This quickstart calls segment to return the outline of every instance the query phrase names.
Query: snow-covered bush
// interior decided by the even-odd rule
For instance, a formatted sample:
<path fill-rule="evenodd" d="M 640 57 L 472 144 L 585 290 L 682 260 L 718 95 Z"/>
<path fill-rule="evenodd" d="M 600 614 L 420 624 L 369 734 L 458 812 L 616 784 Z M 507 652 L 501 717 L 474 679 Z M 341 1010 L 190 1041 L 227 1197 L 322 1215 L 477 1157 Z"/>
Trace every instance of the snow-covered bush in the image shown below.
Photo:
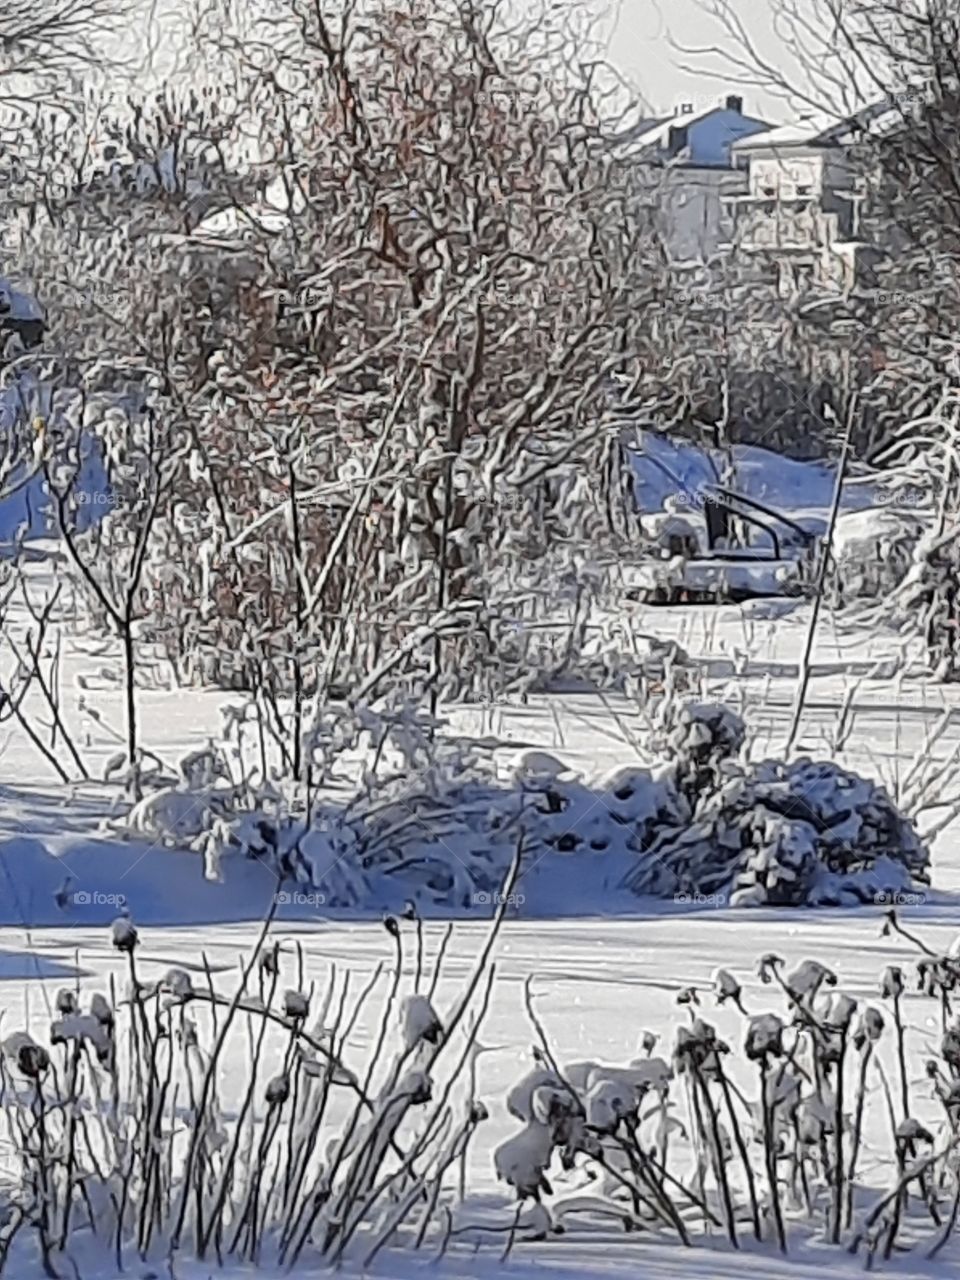
<path fill-rule="evenodd" d="M 746 729 L 740 715 L 719 703 L 690 703 L 672 703 L 664 707 L 664 715 L 655 744 L 673 766 L 677 787 L 693 805 L 707 789 L 714 790 L 721 784 L 725 763 L 735 758 L 743 746 L 746 738 Z"/>
<path fill-rule="evenodd" d="M 877 600 L 885 597 L 902 583 L 914 561 L 915 550 L 924 533 L 924 522 L 912 511 L 901 511 L 889 505 L 839 514 L 834 532 L 827 590 L 831 599 L 840 605 L 856 600 Z"/>
<path fill-rule="evenodd" d="M 563 885 L 602 906 L 619 890 L 682 899 L 706 894 L 732 905 L 848 905 L 902 892 L 928 880 L 929 848 L 881 786 L 827 761 L 743 761 L 746 727 L 739 716 L 723 704 L 661 700 L 649 745 L 663 757 L 657 764 L 617 767 L 601 778 L 585 779 L 558 758 L 541 751 L 521 752 L 504 778 L 491 740 L 450 735 L 443 720 L 401 699 L 393 706 L 326 707 L 309 720 L 301 748 L 312 787 L 307 799 L 283 782 L 259 779 L 257 733 L 243 706 L 227 707 L 228 735 L 219 755 L 212 746 L 181 761 L 182 779 L 145 797 L 111 830 L 200 851 L 208 878 L 220 879 L 231 854 L 256 857 L 322 894 L 330 907 L 358 906 L 397 910 L 410 899 L 422 909 L 488 907 L 513 857 L 521 831 L 530 869 L 524 875 L 524 897 L 532 903 L 551 892 L 563 910 Z"/>
<path fill-rule="evenodd" d="M 930 666 L 937 680 L 953 682 L 960 678 L 960 629 L 957 624 L 960 613 L 960 528 L 955 521 L 948 521 L 944 528 L 935 527 L 928 530 L 915 544 L 909 569 L 894 591 L 890 592 L 880 608 L 875 611 L 877 620 L 896 627 L 902 632 L 921 636 Z"/>
<path fill-rule="evenodd" d="M 762 905 L 854 905 L 892 895 L 928 881 L 929 851 L 909 819 L 897 809 L 883 787 L 831 763 L 800 759 L 729 766 L 713 787 L 701 790 L 689 823 L 679 830 L 664 829 L 628 879 L 634 891 L 715 895 L 735 906 Z"/>

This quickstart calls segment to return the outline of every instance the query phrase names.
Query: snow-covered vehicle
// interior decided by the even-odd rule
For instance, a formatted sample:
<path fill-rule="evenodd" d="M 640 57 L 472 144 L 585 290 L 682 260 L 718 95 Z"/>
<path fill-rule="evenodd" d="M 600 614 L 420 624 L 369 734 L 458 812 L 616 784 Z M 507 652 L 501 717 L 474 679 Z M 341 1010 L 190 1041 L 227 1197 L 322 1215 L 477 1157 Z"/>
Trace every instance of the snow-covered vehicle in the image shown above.
<path fill-rule="evenodd" d="M 652 603 L 664 604 L 724 600 L 737 601 L 753 597 L 801 595 L 811 582 L 818 538 L 796 521 L 753 499 L 717 483 L 701 486 L 694 497 L 682 494 L 666 501 L 666 510 L 642 517 L 641 524 L 653 552 L 637 564 L 623 568 L 627 590 Z"/>

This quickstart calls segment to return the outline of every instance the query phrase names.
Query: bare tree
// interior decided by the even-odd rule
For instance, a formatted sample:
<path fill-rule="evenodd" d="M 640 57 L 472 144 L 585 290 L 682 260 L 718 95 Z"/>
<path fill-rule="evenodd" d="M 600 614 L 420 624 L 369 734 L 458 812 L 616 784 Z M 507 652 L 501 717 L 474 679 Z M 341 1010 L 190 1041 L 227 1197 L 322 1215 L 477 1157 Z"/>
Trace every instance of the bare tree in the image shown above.
<path fill-rule="evenodd" d="M 150 371 L 152 402 L 184 459 L 175 483 L 163 487 L 143 574 L 148 591 L 143 633 L 163 640 L 182 671 L 255 690 L 270 723 L 291 735 L 287 764 L 300 771 L 303 701 L 339 688 L 377 692 L 376 671 L 439 697 L 485 685 L 496 669 L 502 617 L 515 618 L 532 602 L 579 601 L 578 564 L 602 551 L 613 561 L 625 531 L 610 519 L 610 493 L 620 493 L 618 420 L 608 398 L 614 370 L 649 415 L 665 412 L 675 398 L 677 350 L 666 347 L 656 303 L 669 274 L 645 214 L 635 207 L 633 174 L 605 143 L 605 125 L 621 88 L 592 54 L 591 34 L 576 10 L 546 9 L 517 25 L 503 9 L 456 4 L 375 4 L 361 14 L 291 0 L 238 32 L 219 6 L 200 18 L 199 55 L 216 83 L 129 104 L 124 123 L 103 128 L 99 104 L 47 137 L 51 161 L 26 196 L 34 223 L 24 231 L 24 260 L 58 295 L 53 341 L 130 383 L 133 365 Z M 95 124 L 113 140 L 107 165 L 86 144 Z M 114 527 L 139 520 L 132 506 L 111 512 Z M 682 352 L 695 382 L 696 352 Z"/>

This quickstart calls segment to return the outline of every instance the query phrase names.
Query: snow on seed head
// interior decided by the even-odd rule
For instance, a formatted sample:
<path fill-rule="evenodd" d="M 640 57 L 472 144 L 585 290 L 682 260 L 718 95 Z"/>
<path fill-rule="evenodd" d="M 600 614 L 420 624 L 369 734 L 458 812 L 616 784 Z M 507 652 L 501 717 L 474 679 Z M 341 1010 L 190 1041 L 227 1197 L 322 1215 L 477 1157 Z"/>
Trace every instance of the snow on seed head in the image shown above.
<path fill-rule="evenodd" d="M 721 1005 L 727 1000 L 739 1001 L 742 988 L 737 978 L 728 971 L 721 968 L 714 971 L 712 978 L 717 1003 Z"/>
<path fill-rule="evenodd" d="M 119 951 L 131 954 L 138 944 L 138 933 L 128 914 L 122 914 L 113 921 L 111 928 L 112 945 Z"/>
<path fill-rule="evenodd" d="M 585 1098 L 586 1121 L 591 1128 L 602 1133 L 613 1133 L 622 1120 L 633 1114 L 637 1105 L 636 1091 L 628 1086 L 621 1080 L 602 1077 L 593 1082 Z"/>
<path fill-rule="evenodd" d="M 648 1057 L 633 1062 L 627 1070 L 635 1088 L 641 1096 L 652 1088 L 663 1095 L 667 1093 L 674 1074 L 669 1064 L 662 1057 Z"/>
<path fill-rule="evenodd" d="M 844 1032 L 848 1030 L 858 1006 L 858 1001 L 844 992 L 831 993 L 826 1018 L 827 1023 L 832 1027 Z"/>
<path fill-rule="evenodd" d="M 556 1073 L 548 1068 L 538 1066 L 534 1068 L 512 1087 L 506 1098 L 506 1108 L 510 1114 L 521 1120 L 529 1121 L 533 1119 L 532 1101 L 534 1092 L 542 1086 L 546 1086 L 559 1090 L 564 1086 Z"/>
<path fill-rule="evenodd" d="M 99 1048 L 107 1048 L 109 1044 L 109 1033 L 103 1024 L 91 1014 L 74 1013 L 52 1023 L 50 1030 L 51 1044 L 61 1044 L 71 1041 L 89 1041 Z"/>
<path fill-rule="evenodd" d="M 862 1014 L 853 1038 L 855 1047 L 860 1050 L 868 1044 L 874 1044 L 880 1039 L 884 1026 L 884 1019 L 879 1010 L 870 1005 Z"/>
<path fill-rule="evenodd" d="M 679 1026 L 677 1030 L 674 1051 L 674 1062 L 678 1074 L 684 1074 L 688 1068 L 701 1065 L 705 1058 L 708 1051 L 689 1026 Z"/>
<path fill-rule="evenodd" d="M 415 994 L 404 999 L 400 1012 L 402 1036 L 405 1048 L 411 1050 L 423 1041 L 436 1046 L 444 1038 L 442 1025 L 428 997 L 421 994 Z"/>
<path fill-rule="evenodd" d="M 494 1152 L 494 1164 L 498 1179 L 513 1187 L 519 1199 L 532 1197 L 538 1200 L 542 1190 L 551 1190 L 544 1176 L 553 1156 L 553 1139 L 549 1126 L 531 1122 L 519 1132 L 506 1139 Z"/>
<path fill-rule="evenodd" d="M 22 1031 L 11 1034 L 3 1043 L 3 1054 L 13 1062 L 21 1073 L 31 1079 L 39 1079 L 49 1067 L 50 1063 L 49 1055 L 45 1049 L 36 1043 L 28 1033 Z"/>
<path fill-rule="evenodd" d="M 657 1043 L 659 1038 L 656 1034 L 649 1030 L 643 1030 L 641 1037 L 641 1048 L 649 1057 Z"/>
<path fill-rule="evenodd" d="M 774 1012 L 755 1016 L 750 1019 L 745 1040 L 745 1051 L 748 1058 L 755 1061 L 771 1057 L 780 1057 L 783 1053 L 782 1040 L 784 1025 L 781 1019 Z"/>
<path fill-rule="evenodd" d="M 185 970 L 178 968 L 170 968 L 159 983 L 160 989 L 180 999 L 187 999 L 194 994 L 191 977 Z"/>
<path fill-rule="evenodd" d="M 888 966 L 884 971 L 881 979 L 880 990 L 882 997 L 890 999 L 898 999 L 904 992 L 904 978 L 902 970 L 897 966 Z"/>
<path fill-rule="evenodd" d="M 530 1101 L 531 1118 L 538 1123 L 555 1125 L 564 1117 L 581 1109 L 579 1102 L 563 1085 L 556 1087 L 549 1085 L 543 1085 L 533 1090 Z"/>
<path fill-rule="evenodd" d="M 90 1014 L 106 1027 L 112 1027 L 114 1023 L 114 1013 L 110 1004 L 101 993 L 96 993 L 91 997 L 90 1006 Z"/>
<path fill-rule="evenodd" d="M 837 976 L 825 966 L 816 960 L 806 959 L 786 979 L 786 984 L 792 994 L 801 1000 L 812 1001 L 823 985 L 836 986 Z"/>

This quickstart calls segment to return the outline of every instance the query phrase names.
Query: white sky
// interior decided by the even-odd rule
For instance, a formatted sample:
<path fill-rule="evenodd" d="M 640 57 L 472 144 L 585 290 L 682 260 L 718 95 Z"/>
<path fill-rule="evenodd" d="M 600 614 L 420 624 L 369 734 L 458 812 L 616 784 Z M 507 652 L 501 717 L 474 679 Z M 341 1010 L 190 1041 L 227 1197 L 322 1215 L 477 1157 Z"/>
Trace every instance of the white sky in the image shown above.
<path fill-rule="evenodd" d="M 611 33 L 608 58 L 656 111 L 669 112 L 683 101 L 713 101 L 731 92 L 743 96 L 745 112 L 780 122 L 790 116 L 789 108 L 753 85 L 738 85 L 735 73 L 724 74 L 719 57 L 702 57 L 698 62 L 700 74 L 688 74 L 677 65 L 689 60 L 675 46 L 706 46 L 724 41 L 722 28 L 705 13 L 706 0 L 614 0 L 608 8 Z M 143 22 L 126 22 L 118 36 L 118 47 L 141 59 L 152 45 L 156 50 L 150 80 L 161 75 L 176 62 L 177 52 L 183 41 L 185 0 L 136 0 L 142 4 Z M 778 44 L 770 25 L 770 0 L 736 0 L 737 9 L 751 38 L 776 64 Z M 605 8 L 605 0 L 591 0 L 599 13 Z M 147 43 L 147 29 L 152 27 L 158 34 Z M 251 9 L 256 0 L 240 0 Z M 142 88 L 144 75 L 137 76 Z"/>

